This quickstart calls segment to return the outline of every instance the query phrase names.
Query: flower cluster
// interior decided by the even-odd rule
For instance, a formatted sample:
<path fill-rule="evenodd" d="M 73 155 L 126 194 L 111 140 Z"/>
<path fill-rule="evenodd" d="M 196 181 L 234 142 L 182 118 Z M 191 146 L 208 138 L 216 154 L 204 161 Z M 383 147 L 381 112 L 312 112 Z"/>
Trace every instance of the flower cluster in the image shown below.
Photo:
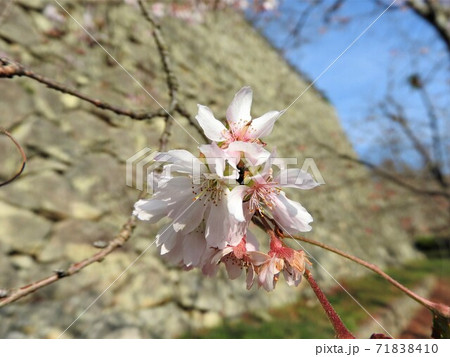
<path fill-rule="evenodd" d="M 208 107 L 199 105 L 196 119 L 212 143 L 199 146 L 200 155 L 197 157 L 185 150 L 172 150 L 156 156 L 155 161 L 164 161 L 165 165 L 159 176 L 151 199 L 143 199 L 136 202 L 134 213 L 139 219 L 155 223 L 167 216 L 172 220 L 158 232 L 156 243 L 162 255 L 170 261 L 187 269 L 199 267 L 205 275 L 212 276 L 217 272 L 220 263 L 224 264 L 230 279 L 236 279 L 245 269 L 247 276 L 247 289 L 256 283 L 268 291 L 273 290 L 281 272 L 289 285 L 298 285 L 308 262 L 303 251 L 298 251 L 286 246 L 280 237 L 270 230 L 270 249 L 268 253 L 260 252 L 258 241 L 248 228 L 252 218 L 264 223 L 269 220 L 289 235 L 311 230 L 312 217 L 300 203 L 290 200 L 283 191 L 283 187 L 291 187 L 299 189 L 311 189 L 318 185 L 308 173 L 298 169 L 280 168 L 275 175 L 272 166 L 279 160 L 274 152 L 268 152 L 260 139 L 270 134 L 276 121 L 284 112 L 272 111 L 253 119 L 250 114 L 252 99 L 252 90 L 245 86 L 235 96 L 226 113 L 226 125 L 217 119 Z"/>

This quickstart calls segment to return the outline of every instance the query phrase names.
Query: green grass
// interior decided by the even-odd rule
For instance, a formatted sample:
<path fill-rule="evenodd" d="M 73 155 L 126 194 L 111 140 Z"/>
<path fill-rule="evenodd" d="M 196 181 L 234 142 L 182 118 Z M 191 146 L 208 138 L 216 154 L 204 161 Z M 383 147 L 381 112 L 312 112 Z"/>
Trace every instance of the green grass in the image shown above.
<path fill-rule="evenodd" d="M 304 300 L 300 299 L 296 303 L 280 308 L 269 310 L 270 319 L 262 319 L 258 313 L 247 313 L 237 320 L 226 321 L 221 325 L 213 329 L 194 331 L 181 337 L 186 338 L 330 338 L 334 338 L 334 332 L 323 311 L 319 305 L 307 306 Z M 402 295 L 400 291 L 375 274 L 368 273 L 365 277 L 351 281 L 344 281 L 343 285 L 364 307 L 372 312 L 384 307 L 389 306 L 391 302 Z M 450 279 L 450 265 L 448 260 L 440 259 L 430 259 L 407 264 L 402 268 L 390 269 L 386 272 L 406 286 L 412 288 L 423 280 L 426 276 L 433 275 L 440 278 Z M 326 295 L 347 326 L 351 330 L 356 330 L 359 325 L 367 319 L 367 315 L 344 291 L 338 289 L 334 292 Z"/>

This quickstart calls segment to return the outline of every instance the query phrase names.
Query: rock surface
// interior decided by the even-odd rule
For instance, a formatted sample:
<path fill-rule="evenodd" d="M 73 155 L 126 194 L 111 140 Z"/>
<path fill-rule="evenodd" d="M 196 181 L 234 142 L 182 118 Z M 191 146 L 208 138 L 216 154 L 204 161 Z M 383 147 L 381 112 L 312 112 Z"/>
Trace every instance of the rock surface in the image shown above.
<path fill-rule="evenodd" d="M 110 240 L 125 221 L 139 192 L 125 185 L 125 164 L 127 159 L 145 147 L 156 149 L 163 126 L 163 120 L 137 121 L 97 109 L 75 98 L 55 92 L 27 78 L 0 79 L 0 125 L 9 129 L 26 150 L 29 160 L 25 173 L 14 184 L 0 188 L 0 289 L 21 286 L 95 253 L 94 242 Z M 189 329 L 213 326 L 224 316 L 234 316 L 249 310 L 260 310 L 294 301 L 303 289 L 289 288 L 281 281 L 273 294 L 257 290 L 246 291 L 243 280 L 229 281 L 221 271 L 219 279 L 206 279 L 196 271 L 182 272 L 162 262 L 152 245 L 157 227 L 140 224 L 130 242 L 102 262 L 1 310 L 0 338 L 56 338 L 81 314 L 81 318 L 64 333 L 65 338 L 153 338 L 176 336 Z M 149 26 L 136 8 L 121 1 L 93 3 L 61 1 L 64 7 L 100 41 L 107 51 L 128 70 L 132 78 L 86 35 L 84 31 L 52 1 L 17 1 L 7 10 L 0 24 L 0 53 L 21 62 L 35 71 L 110 103 L 135 110 L 156 110 L 159 106 L 141 89 L 140 84 L 165 107 L 168 103 L 164 77 Z M 292 193 L 292 197 L 302 202 L 315 217 L 314 228 L 309 236 L 382 265 L 401 262 L 416 256 L 393 211 L 374 215 L 370 208 L 373 184 L 367 170 L 336 159 L 316 143 L 320 140 L 346 153 L 353 153 L 332 108 L 315 89 L 311 88 L 281 119 L 267 142 L 283 156 L 298 158 L 301 167 L 304 158 L 313 157 L 327 184 L 314 191 Z M 287 107 L 308 85 L 239 14 L 229 11 L 208 16 L 202 24 L 191 24 L 178 19 L 163 18 L 162 25 L 180 82 L 180 94 L 190 113 L 196 113 L 196 103 L 208 105 L 221 119 L 236 90 L 248 84 L 254 89 L 253 115 Z M 328 272 L 336 278 L 360 274 L 364 271 L 338 257 L 304 245 L 313 258 L 315 275 L 325 284 L 334 284 Z M 195 148 L 201 138 L 183 118 L 176 116 L 170 143 L 171 148 Z M 0 141 L 0 179 L 6 179 L 16 169 L 18 158 L 10 143 L 2 137 Z M 105 291 L 102 297 L 85 313 L 86 308 Z M 50 6 L 58 16 L 48 16 Z M 115 281 L 127 267 L 128 271 Z"/>

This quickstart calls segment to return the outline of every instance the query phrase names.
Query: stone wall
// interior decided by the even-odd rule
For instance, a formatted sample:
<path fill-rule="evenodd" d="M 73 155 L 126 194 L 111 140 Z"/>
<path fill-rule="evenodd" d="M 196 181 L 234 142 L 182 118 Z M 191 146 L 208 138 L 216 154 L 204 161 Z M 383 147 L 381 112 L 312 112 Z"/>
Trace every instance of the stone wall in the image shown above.
<path fill-rule="evenodd" d="M 11 131 L 30 156 L 25 172 L 16 182 L 0 189 L 0 287 L 20 286 L 95 253 L 93 242 L 110 240 L 124 223 L 139 192 L 125 185 L 125 160 L 144 147 L 157 148 L 163 125 L 162 119 L 139 122 L 99 110 L 75 98 L 52 91 L 26 78 L 0 80 L 0 125 Z M 246 291 L 243 280 L 206 279 L 195 271 L 182 272 L 165 264 L 152 246 L 113 286 L 109 286 L 153 241 L 157 227 L 140 223 L 131 241 L 104 261 L 1 310 L 0 337 L 56 337 L 82 313 L 82 317 L 66 332 L 65 337 L 171 337 L 187 330 L 216 324 L 225 316 L 235 316 L 250 309 L 260 310 L 294 301 L 302 289 L 287 288 L 282 280 L 273 294 L 257 290 Z M 327 184 L 313 191 L 291 193 L 316 217 L 310 236 L 381 265 L 396 263 L 415 256 L 405 233 L 399 229 L 393 214 L 372 216 L 369 206 L 372 183 L 367 171 L 361 167 L 337 160 L 328 152 L 317 145 L 318 138 L 346 154 L 352 151 L 332 108 L 315 89 L 311 87 L 282 118 L 267 141 L 282 155 L 300 158 L 313 157 Z M 254 115 L 287 107 L 308 85 L 239 14 L 228 11 L 211 14 L 200 25 L 169 18 L 163 19 L 163 32 L 167 39 L 181 86 L 181 96 L 191 113 L 196 113 L 196 103 L 206 104 L 222 117 L 235 92 L 245 84 L 254 88 Z M 156 103 L 70 18 L 62 13 L 53 1 L 17 0 L 5 12 L 0 25 L 0 53 L 21 62 L 37 72 L 77 88 L 82 92 L 126 108 L 147 110 L 158 109 Z M 64 5 L 141 84 L 164 106 L 168 103 L 163 73 L 149 27 L 136 8 L 122 2 L 62 1 Z M 320 263 L 314 263 L 314 273 L 325 284 L 332 284 L 332 279 L 319 265 L 340 279 L 362 273 L 362 269 L 329 253 L 304 246 Z M 176 117 L 169 147 L 194 149 L 196 145 L 185 129 L 201 143 L 201 137 L 180 117 Z M 20 159 L 8 139 L 0 137 L 0 179 L 10 177 Z M 108 287 L 107 292 L 83 315 L 84 310 Z"/>

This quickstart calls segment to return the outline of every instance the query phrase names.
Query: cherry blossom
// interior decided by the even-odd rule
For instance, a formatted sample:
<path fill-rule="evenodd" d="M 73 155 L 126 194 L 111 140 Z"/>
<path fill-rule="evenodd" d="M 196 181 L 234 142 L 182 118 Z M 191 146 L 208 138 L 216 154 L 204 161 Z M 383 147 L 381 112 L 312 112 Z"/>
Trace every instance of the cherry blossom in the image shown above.
<path fill-rule="evenodd" d="M 243 87 L 235 96 L 227 110 L 226 117 L 228 128 L 221 122 L 215 118 L 211 110 L 207 107 L 202 105 L 198 105 L 198 112 L 196 119 L 204 131 L 205 135 L 211 140 L 216 142 L 221 143 L 221 147 L 225 148 L 230 144 L 236 141 L 245 142 L 254 142 L 261 143 L 259 139 L 268 135 L 272 132 L 275 121 L 284 113 L 279 111 L 271 111 L 253 120 L 250 113 L 253 93 L 250 87 Z"/>
<path fill-rule="evenodd" d="M 171 163 L 166 168 L 166 172 L 169 171 L 177 176 L 170 177 L 166 175 L 159 184 L 156 191 L 151 199 L 141 199 L 135 205 L 134 213 L 139 219 L 155 223 L 166 216 L 172 219 L 172 227 L 168 231 L 173 232 L 167 237 L 168 245 L 172 248 L 175 243 L 171 244 L 178 235 L 173 233 L 180 232 L 185 236 L 196 229 L 204 222 L 204 235 L 208 246 L 222 248 L 229 244 L 233 245 L 238 243 L 242 237 L 239 225 L 228 210 L 228 198 L 230 191 L 227 184 L 232 177 L 236 183 L 239 172 L 225 162 L 225 158 L 214 158 L 215 165 L 209 165 L 185 150 L 171 150 L 162 156 Z M 192 173 L 198 170 L 198 174 L 195 178 Z M 228 171 L 229 175 L 225 176 L 224 171 Z M 204 153 L 210 153 L 204 147 Z"/>
<path fill-rule="evenodd" d="M 280 272 L 283 272 L 285 280 L 291 287 L 293 285 L 298 286 L 305 270 L 305 264 L 311 264 L 302 250 L 298 251 L 284 245 L 281 240 L 274 236 L 271 237 L 270 250 L 265 261 L 258 269 L 258 284 L 268 291 L 272 291 L 274 289 L 279 277 Z"/>
<path fill-rule="evenodd" d="M 270 212 L 272 216 L 281 227 L 289 233 L 294 234 L 297 232 L 306 232 L 312 230 L 309 224 L 313 221 L 312 217 L 300 203 L 288 199 L 282 189 L 284 187 L 290 187 L 300 189 L 311 189 L 319 185 L 308 172 L 298 169 L 283 169 L 273 178 L 273 171 L 268 160 L 267 164 L 263 167 L 261 171 L 250 177 L 247 177 L 244 185 L 240 185 L 233 188 L 229 197 L 228 202 L 229 210 L 239 222 L 245 220 L 243 206 L 243 202 L 249 202 L 248 209 L 252 212 L 258 211 L 263 214 Z"/>
<path fill-rule="evenodd" d="M 198 147 L 199 153 L 198 157 L 185 150 L 170 150 L 155 157 L 156 163 L 163 164 L 161 172 L 150 174 L 158 179 L 157 185 L 152 181 L 153 194 L 151 198 L 138 200 L 135 205 L 134 214 L 140 219 L 154 224 L 167 217 L 171 221 L 161 228 L 156 237 L 156 243 L 162 256 L 171 263 L 186 269 L 198 268 L 207 276 L 213 277 L 223 263 L 230 279 L 237 279 L 245 270 L 247 289 L 251 288 L 255 283 L 267 291 L 273 291 L 282 272 L 288 285 L 298 285 L 305 270 L 305 264 L 310 264 L 303 251 L 290 248 L 281 240 L 281 231 L 291 234 L 310 231 L 313 218 L 301 204 L 286 197 L 283 188 L 311 189 L 319 185 L 310 174 L 298 169 L 279 169 L 275 175 L 272 166 L 277 159 L 275 151 L 271 154 L 264 148 L 265 144 L 259 139 L 270 134 L 276 121 L 284 112 L 271 111 L 253 120 L 251 116 L 252 90 L 244 86 L 235 96 L 226 113 L 227 127 L 216 119 L 209 108 L 200 105 L 197 119 L 205 134 L 212 142 Z M 258 241 L 248 228 L 255 215 L 256 222 L 265 227 L 270 239 L 270 249 L 268 253 L 260 251 Z"/>

